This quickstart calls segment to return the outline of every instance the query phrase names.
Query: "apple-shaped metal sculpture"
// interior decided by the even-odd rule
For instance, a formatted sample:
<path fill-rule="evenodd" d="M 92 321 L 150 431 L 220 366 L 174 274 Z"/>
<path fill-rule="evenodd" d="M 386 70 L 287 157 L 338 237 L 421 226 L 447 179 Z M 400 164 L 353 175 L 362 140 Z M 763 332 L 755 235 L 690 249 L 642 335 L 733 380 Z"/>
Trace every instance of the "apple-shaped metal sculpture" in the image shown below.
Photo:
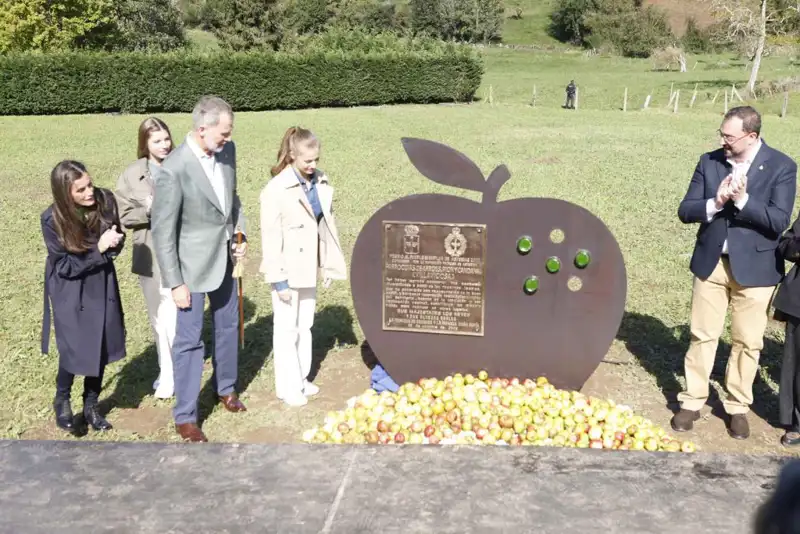
<path fill-rule="evenodd" d="M 622 322 L 627 288 L 625 263 L 617 241 L 602 221 L 583 208 L 562 200 L 546 198 L 523 198 L 497 202 L 497 193 L 511 175 L 503 164 L 485 178 L 479 168 L 463 154 L 437 142 L 403 137 L 402 142 L 410 161 L 425 177 L 442 184 L 483 193 L 481 202 L 444 194 L 415 194 L 395 200 L 378 210 L 367 222 L 357 238 L 351 261 L 351 288 L 356 313 L 368 343 L 380 362 L 398 384 L 426 377 L 440 377 L 458 372 L 474 374 L 485 368 L 491 376 L 530 378 L 545 376 L 558 388 L 580 389 L 605 356 Z"/>

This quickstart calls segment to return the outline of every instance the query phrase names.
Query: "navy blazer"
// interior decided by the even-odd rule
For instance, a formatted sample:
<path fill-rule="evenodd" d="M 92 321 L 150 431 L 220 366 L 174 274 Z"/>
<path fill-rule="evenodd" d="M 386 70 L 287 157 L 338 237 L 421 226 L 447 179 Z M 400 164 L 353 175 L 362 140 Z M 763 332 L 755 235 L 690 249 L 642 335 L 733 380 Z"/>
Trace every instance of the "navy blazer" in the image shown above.
<path fill-rule="evenodd" d="M 733 201 L 728 201 L 722 210 L 714 216 L 711 222 L 707 222 L 706 208 L 707 200 L 715 198 L 719 185 L 732 171 L 721 148 L 703 155 L 697 165 L 685 196 L 677 210 L 682 223 L 700 223 L 690 267 L 692 273 L 702 280 L 708 278 L 715 268 L 720 258 L 724 241 L 728 240 L 728 252 L 733 278 L 739 285 L 747 287 L 762 287 L 779 284 L 785 272 L 784 261 L 777 249 L 779 238 L 789 225 L 795 201 L 797 165 L 790 157 L 768 146 L 764 141 L 747 174 L 747 191 L 750 197 L 742 210 L 736 208 Z"/>

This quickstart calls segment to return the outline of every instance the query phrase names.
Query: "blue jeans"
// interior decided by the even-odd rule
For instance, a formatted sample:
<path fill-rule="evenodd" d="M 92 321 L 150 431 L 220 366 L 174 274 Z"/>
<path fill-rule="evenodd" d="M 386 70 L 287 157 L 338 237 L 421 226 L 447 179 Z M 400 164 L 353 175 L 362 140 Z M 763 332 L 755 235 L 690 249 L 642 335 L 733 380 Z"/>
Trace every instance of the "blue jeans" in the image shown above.
<path fill-rule="evenodd" d="M 175 424 L 196 423 L 198 416 L 198 402 L 201 386 L 205 349 L 202 339 L 205 293 L 191 293 L 190 308 L 178 310 L 176 329 L 172 352 L 176 402 L 173 412 Z M 214 291 L 207 294 L 210 301 L 214 334 L 212 363 L 213 367 L 212 381 L 216 384 L 217 391 L 220 396 L 230 395 L 234 390 L 238 375 L 238 316 L 237 281 L 232 278 L 232 264 L 229 259 L 227 270 L 220 287 Z"/>

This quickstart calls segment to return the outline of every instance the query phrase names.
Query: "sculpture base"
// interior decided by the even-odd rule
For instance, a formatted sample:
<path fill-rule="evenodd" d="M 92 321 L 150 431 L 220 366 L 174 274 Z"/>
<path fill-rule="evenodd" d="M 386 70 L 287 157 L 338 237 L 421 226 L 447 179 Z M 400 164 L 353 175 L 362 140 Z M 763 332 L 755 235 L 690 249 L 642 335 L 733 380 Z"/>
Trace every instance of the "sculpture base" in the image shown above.
<path fill-rule="evenodd" d="M 152 532 L 393 533 L 527 532 L 567 532 L 708 533 L 749 534 L 754 509 L 767 497 L 786 458 L 733 455 L 677 454 L 522 447 L 345 446 L 192 444 L 2 441 L 0 445 L 0 532 L 19 533 Z"/>

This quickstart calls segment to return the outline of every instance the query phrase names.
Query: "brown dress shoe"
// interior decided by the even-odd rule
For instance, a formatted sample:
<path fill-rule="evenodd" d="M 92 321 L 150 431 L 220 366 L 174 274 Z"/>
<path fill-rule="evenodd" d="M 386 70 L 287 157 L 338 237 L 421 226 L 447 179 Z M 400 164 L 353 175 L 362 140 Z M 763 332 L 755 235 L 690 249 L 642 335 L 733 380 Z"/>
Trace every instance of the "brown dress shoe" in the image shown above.
<path fill-rule="evenodd" d="M 677 432 L 683 432 L 692 430 L 694 421 L 698 420 L 700 417 L 700 412 L 682 409 L 676 414 L 675 414 L 671 421 L 671 427 Z"/>
<path fill-rule="evenodd" d="M 746 439 L 750 436 L 749 424 L 744 414 L 735 414 L 730 416 L 728 430 L 729 435 L 733 438 L 741 440 Z"/>
<path fill-rule="evenodd" d="M 235 392 L 231 394 L 226 396 L 221 396 L 220 400 L 226 409 L 231 412 L 241 412 L 246 411 L 246 407 L 239 399 Z"/>
<path fill-rule="evenodd" d="M 184 441 L 197 442 L 207 442 L 208 440 L 200 428 L 195 423 L 187 423 L 183 424 L 176 424 L 176 429 L 178 433 Z"/>

